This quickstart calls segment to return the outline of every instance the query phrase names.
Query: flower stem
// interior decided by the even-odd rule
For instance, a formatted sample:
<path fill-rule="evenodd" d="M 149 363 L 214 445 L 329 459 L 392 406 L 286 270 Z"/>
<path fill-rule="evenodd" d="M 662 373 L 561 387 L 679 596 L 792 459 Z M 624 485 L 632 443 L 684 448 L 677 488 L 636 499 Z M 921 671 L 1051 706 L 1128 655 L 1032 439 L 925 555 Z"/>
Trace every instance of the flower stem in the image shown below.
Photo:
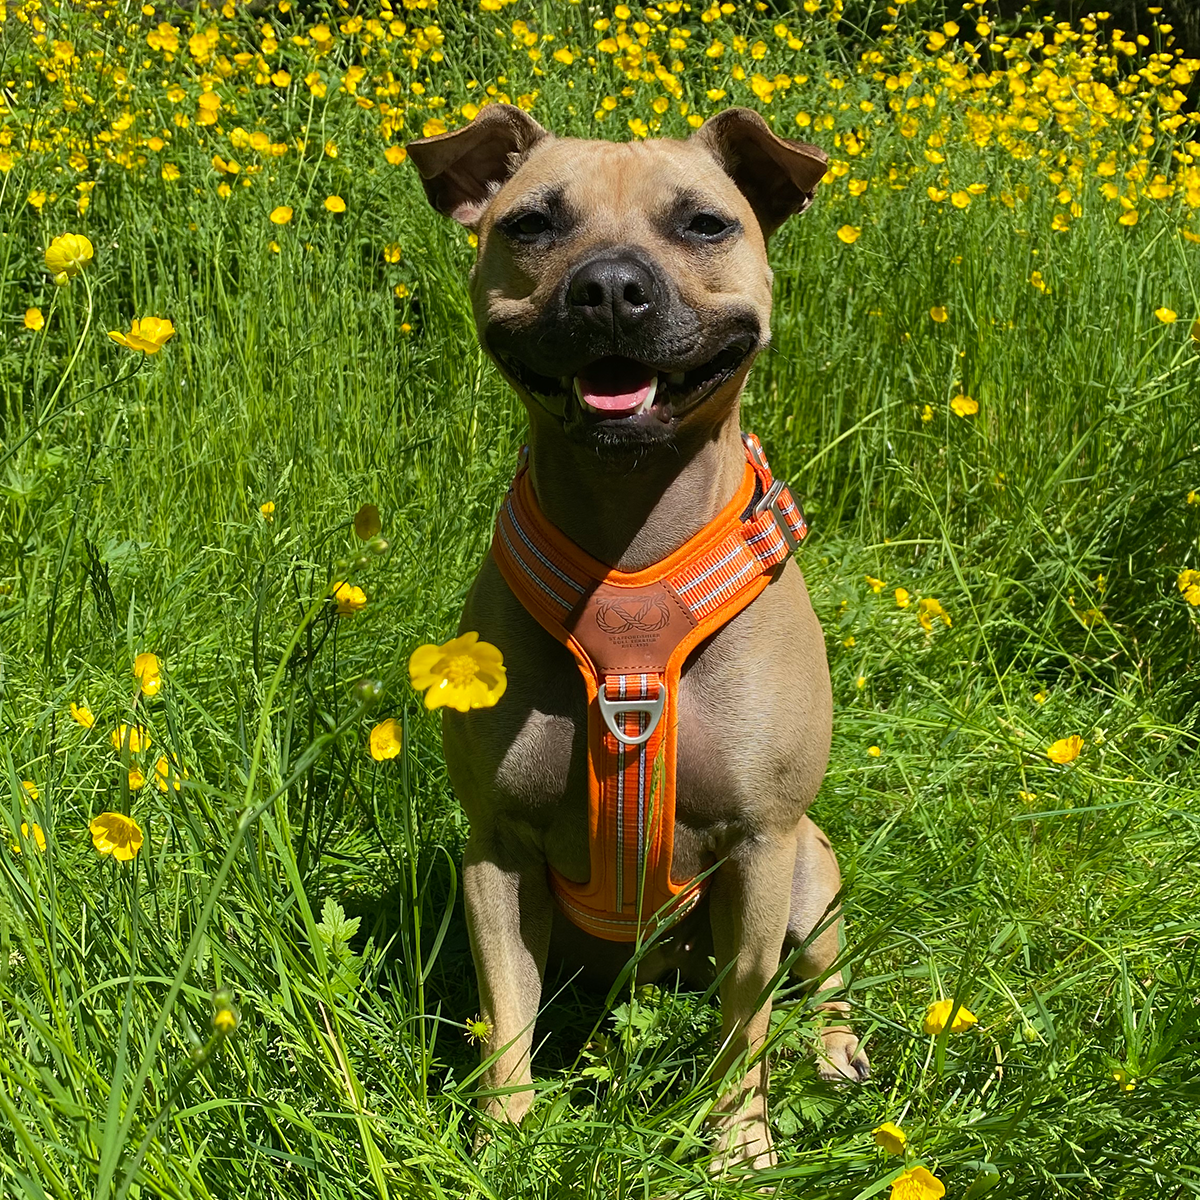
<path fill-rule="evenodd" d="M 89 331 L 92 319 L 94 303 L 90 283 L 86 275 L 81 275 L 87 295 L 87 305 L 84 326 L 76 345 L 72 356 L 38 422 L 39 427 L 44 420 L 48 418 L 73 369 L 78 358 Z"/>

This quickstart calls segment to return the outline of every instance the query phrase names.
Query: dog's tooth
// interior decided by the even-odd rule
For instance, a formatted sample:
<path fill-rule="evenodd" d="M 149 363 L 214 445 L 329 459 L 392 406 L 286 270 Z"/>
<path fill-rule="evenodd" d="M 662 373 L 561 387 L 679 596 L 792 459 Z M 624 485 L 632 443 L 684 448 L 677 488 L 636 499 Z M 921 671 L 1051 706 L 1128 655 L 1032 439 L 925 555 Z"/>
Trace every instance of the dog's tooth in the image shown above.
<path fill-rule="evenodd" d="M 643 400 L 638 410 L 639 414 L 645 413 L 650 411 L 653 405 L 657 390 L 658 382 L 658 377 L 656 374 L 652 379 L 646 398 Z"/>
<path fill-rule="evenodd" d="M 670 385 L 676 387 L 681 386 L 684 382 L 684 372 L 671 372 L 668 377 L 668 381 Z"/>

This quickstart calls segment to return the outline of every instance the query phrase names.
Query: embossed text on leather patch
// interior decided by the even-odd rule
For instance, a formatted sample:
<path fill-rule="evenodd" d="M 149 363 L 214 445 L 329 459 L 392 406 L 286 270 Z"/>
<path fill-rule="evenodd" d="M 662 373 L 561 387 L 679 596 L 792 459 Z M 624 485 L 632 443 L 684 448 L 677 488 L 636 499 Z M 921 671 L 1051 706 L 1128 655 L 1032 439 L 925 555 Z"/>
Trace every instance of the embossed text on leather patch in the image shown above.
<path fill-rule="evenodd" d="M 672 651 L 695 626 L 695 621 L 671 588 L 662 581 L 637 587 L 620 587 L 601 583 L 574 608 L 565 626 L 585 650 L 600 673 L 645 670 L 664 670 Z"/>

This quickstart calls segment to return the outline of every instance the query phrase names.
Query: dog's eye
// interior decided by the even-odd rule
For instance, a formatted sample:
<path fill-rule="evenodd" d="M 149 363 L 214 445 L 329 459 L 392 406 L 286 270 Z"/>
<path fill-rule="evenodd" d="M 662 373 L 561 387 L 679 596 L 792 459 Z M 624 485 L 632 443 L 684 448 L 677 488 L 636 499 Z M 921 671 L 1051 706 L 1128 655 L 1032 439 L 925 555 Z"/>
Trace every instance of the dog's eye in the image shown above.
<path fill-rule="evenodd" d="M 688 232 L 706 239 L 716 238 L 730 228 L 730 223 L 715 214 L 702 212 L 695 215 L 688 226 Z"/>
<path fill-rule="evenodd" d="M 504 231 L 519 240 L 535 240 L 550 230 L 550 220 L 544 213 L 534 210 L 507 219 L 503 225 Z"/>

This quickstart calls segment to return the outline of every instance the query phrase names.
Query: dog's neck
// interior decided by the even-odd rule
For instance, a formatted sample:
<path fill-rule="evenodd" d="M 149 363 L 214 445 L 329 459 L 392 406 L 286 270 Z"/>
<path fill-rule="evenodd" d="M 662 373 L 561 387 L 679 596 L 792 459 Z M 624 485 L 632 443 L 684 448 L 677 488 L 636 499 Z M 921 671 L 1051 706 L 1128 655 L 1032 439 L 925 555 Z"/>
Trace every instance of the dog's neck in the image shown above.
<path fill-rule="evenodd" d="M 588 554 L 617 570 L 629 572 L 645 569 L 670 555 L 719 514 L 735 494 L 743 478 L 746 460 L 740 437 L 739 413 L 737 404 L 718 427 L 694 445 L 654 449 L 641 464 L 624 467 L 607 464 L 592 451 L 564 439 L 560 429 L 533 422 L 530 429 L 530 474 L 538 503 L 547 519 Z"/>

